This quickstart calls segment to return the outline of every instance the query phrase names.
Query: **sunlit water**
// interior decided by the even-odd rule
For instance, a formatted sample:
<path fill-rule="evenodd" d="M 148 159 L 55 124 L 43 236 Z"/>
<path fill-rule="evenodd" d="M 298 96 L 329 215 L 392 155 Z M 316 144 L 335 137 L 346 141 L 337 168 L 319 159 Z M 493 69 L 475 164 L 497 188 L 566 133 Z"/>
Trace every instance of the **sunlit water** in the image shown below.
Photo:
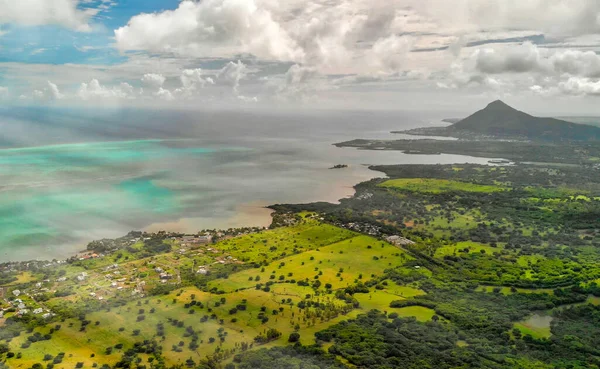
<path fill-rule="evenodd" d="M 367 164 L 426 163 L 487 163 L 487 159 L 450 155 L 416 156 L 390 151 L 369 151 L 333 147 L 333 143 L 355 138 L 401 138 L 388 131 L 433 124 L 441 117 L 428 118 L 425 114 L 371 113 L 222 113 L 112 111 L 108 113 L 61 110 L 1 110 L 0 127 L 3 132 L 0 154 L 0 261 L 66 257 L 93 239 L 120 236 L 132 229 L 167 230 L 192 232 L 205 228 L 269 224 L 269 212 L 262 208 L 268 204 L 332 201 L 351 195 L 354 184 L 383 174 L 367 170 Z M 329 170 L 334 164 L 349 164 L 347 169 Z"/>

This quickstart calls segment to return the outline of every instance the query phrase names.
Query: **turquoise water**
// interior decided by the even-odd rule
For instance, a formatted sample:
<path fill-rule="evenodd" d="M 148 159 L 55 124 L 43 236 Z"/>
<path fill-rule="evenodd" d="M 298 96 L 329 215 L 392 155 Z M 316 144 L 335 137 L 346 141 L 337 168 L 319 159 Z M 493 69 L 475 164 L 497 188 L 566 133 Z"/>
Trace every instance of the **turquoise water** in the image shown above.
<path fill-rule="evenodd" d="M 389 135 L 390 130 L 409 129 L 412 118 L 397 115 L 366 113 L 301 115 L 293 114 L 259 114 L 255 113 L 140 110 L 96 111 L 61 109 L 4 109 L 0 107 L 0 156 L 0 261 L 61 258 L 68 257 L 94 239 L 119 237 L 132 230 L 150 229 L 195 232 L 202 229 L 268 224 L 269 218 L 262 206 L 279 203 L 303 203 L 317 201 L 336 201 L 353 193 L 352 186 L 382 174 L 368 170 L 366 164 L 413 164 L 487 163 L 488 159 L 451 155 L 421 156 L 389 151 L 370 151 L 335 148 L 333 143 L 356 138 L 403 138 L 399 135 Z M 349 169 L 335 171 L 327 169 L 337 164 L 349 164 Z M 427 122 L 419 120 L 417 126 L 427 126 Z"/>
<path fill-rule="evenodd" d="M 104 236 L 120 235 L 127 230 L 136 229 L 155 220 L 175 218 L 186 211 L 186 207 L 194 202 L 185 201 L 177 187 L 178 180 L 174 168 L 208 158 L 216 153 L 243 149 L 195 147 L 196 142 L 185 140 L 139 140 L 133 141 L 60 145 L 0 150 L 0 255 L 13 256 L 16 249 L 25 254 L 34 253 L 44 245 L 48 250 L 81 240 L 85 233 L 88 239 Z M 170 183 L 177 188 L 169 188 Z"/>

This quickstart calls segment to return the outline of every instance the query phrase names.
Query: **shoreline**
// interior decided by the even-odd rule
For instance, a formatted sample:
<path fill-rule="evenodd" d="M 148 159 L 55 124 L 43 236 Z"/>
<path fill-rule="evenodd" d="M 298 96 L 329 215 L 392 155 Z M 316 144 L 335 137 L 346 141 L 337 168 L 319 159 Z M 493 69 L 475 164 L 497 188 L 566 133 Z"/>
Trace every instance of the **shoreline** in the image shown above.
<path fill-rule="evenodd" d="M 152 223 L 134 230 L 152 233 L 156 233 L 160 231 L 192 234 L 204 229 L 224 230 L 230 228 L 259 227 L 269 227 L 272 222 L 272 215 L 275 211 L 269 207 L 276 204 L 261 201 L 238 204 L 230 217 L 213 218 L 209 217 L 183 217 L 173 220 Z M 50 262 L 54 260 L 61 262 L 86 252 L 86 244 L 92 241 L 105 238 L 109 239 L 122 237 L 126 235 L 107 230 L 107 232 L 99 231 L 94 233 L 101 234 L 96 237 L 61 245 L 46 246 L 43 253 L 39 248 L 32 248 L 30 252 L 23 254 L 43 254 L 38 258 L 20 257 L 6 261 L 5 263 Z M 347 177 L 340 176 L 339 180 L 327 185 L 332 187 L 308 200 L 298 203 L 327 202 L 338 204 L 341 199 L 352 197 L 356 192 L 355 187 L 364 182 L 385 174 L 370 168 L 370 164 L 352 167 L 344 169 L 363 171 L 362 175 L 356 176 L 357 182 L 350 184 Z M 280 203 L 294 203 L 289 201 L 284 201 Z"/>
<path fill-rule="evenodd" d="M 386 178 L 385 173 L 372 169 L 372 165 L 363 163 L 364 164 L 353 164 L 346 168 L 334 171 L 327 168 L 333 164 L 326 164 L 316 173 L 323 176 L 323 180 L 317 183 L 312 192 L 303 198 L 271 198 L 267 200 L 241 203 L 232 211 L 230 216 L 217 218 L 205 217 L 201 218 L 184 216 L 176 219 L 154 222 L 147 225 L 119 231 L 109 229 L 97 230 L 92 234 L 79 230 L 78 234 L 87 234 L 91 237 L 81 237 L 73 242 L 46 246 L 42 250 L 38 247 L 32 247 L 12 255 L 13 258 L 6 257 L 6 263 L 15 263 L 31 261 L 38 261 L 65 260 L 86 251 L 86 245 L 91 241 L 105 238 L 109 239 L 121 237 L 133 229 L 143 231 L 157 231 L 162 230 L 168 232 L 195 233 L 203 229 L 221 229 L 245 227 L 269 226 L 272 220 L 271 215 L 272 211 L 268 206 L 278 204 L 307 204 L 317 202 L 327 202 L 339 205 L 341 199 L 352 197 L 356 192 L 355 187 L 374 178 Z M 465 159 L 482 159 L 465 155 Z M 470 162 L 470 160 L 461 161 L 459 162 Z"/>

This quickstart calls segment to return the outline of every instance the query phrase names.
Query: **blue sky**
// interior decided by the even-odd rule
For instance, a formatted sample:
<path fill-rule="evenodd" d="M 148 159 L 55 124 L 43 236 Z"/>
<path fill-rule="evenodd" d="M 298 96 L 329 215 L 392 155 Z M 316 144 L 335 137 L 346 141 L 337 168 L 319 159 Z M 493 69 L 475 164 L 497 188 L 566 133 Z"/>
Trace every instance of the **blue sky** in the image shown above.
<path fill-rule="evenodd" d="M 201 106 L 218 104 L 280 106 L 355 107 L 397 109 L 469 107 L 476 101 L 482 104 L 500 98 L 524 108 L 541 111 L 549 105 L 561 114 L 594 113 L 600 96 L 600 2 L 596 0 L 570 0 L 567 8 L 563 1 L 535 0 L 506 1 L 501 0 L 187 0 L 0 0 L 0 103 L 38 104 L 161 105 Z"/>
<path fill-rule="evenodd" d="M 14 24 L 5 24 L 0 28 L 5 34 L 0 40 L 0 62 L 40 63 L 57 64 L 73 63 L 80 64 L 111 64 L 123 62 L 125 57 L 119 54 L 111 45 L 114 41 L 114 30 L 127 24 L 130 18 L 141 13 L 152 13 L 177 8 L 178 0 L 120 0 L 106 10 L 102 10 L 90 20 L 92 32 L 79 32 L 57 25 L 50 25 L 30 26 Z M 79 9 L 95 9 L 102 4 L 102 1 L 95 1 L 85 4 L 79 4 Z"/>

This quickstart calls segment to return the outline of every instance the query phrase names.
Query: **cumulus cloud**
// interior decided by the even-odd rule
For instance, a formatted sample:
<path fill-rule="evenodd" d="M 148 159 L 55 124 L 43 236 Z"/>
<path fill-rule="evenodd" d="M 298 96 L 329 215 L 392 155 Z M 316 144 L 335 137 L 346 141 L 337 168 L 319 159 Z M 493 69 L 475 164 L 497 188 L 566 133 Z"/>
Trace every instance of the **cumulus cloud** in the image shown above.
<path fill-rule="evenodd" d="M 448 87 L 457 88 L 475 85 L 498 89 L 512 88 L 547 96 L 562 93 L 574 95 L 579 94 L 595 95 L 595 80 L 600 78 L 600 56 L 594 52 L 568 49 L 545 48 L 528 42 L 518 45 L 506 45 L 491 47 L 484 47 L 477 49 L 470 55 L 455 62 L 450 69 L 447 81 L 437 81 L 438 87 Z"/>
<path fill-rule="evenodd" d="M 80 0 L 0 0 L 0 23 L 14 23 L 32 26 L 51 24 L 62 26 L 80 31 L 90 31 L 91 28 L 88 23 L 90 11 L 83 11 L 78 8 Z"/>
<path fill-rule="evenodd" d="M 163 100 L 168 101 L 172 101 L 175 99 L 172 93 L 168 90 L 161 87 L 160 87 L 158 91 L 155 94 L 155 96 Z"/>
<path fill-rule="evenodd" d="M 206 86 L 208 84 L 214 84 L 213 78 L 205 75 L 201 68 L 197 68 L 195 69 L 187 69 L 182 72 L 180 79 L 183 88 L 188 91 L 195 91 Z"/>
<path fill-rule="evenodd" d="M 559 83 L 559 89 L 564 93 L 572 95 L 589 95 L 600 96 L 600 80 L 595 81 L 588 78 L 571 77 L 566 81 Z"/>
<path fill-rule="evenodd" d="M 223 82 L 232 86 L 235 93 L 238 93 L 238 89 L 240 84 L 240 81 L 246 77 L 249 71 L 245 64 L 238 60 L 238 62 L 229 62 L 218 72 L 217 76 L 218 80 Z"/>
<path fill-rule="evenodd" d="M 199 2 L 181 1 L 177 9 L 158 13 L 137 15 L 130 19 L 127 25 L 114 31 L 118 49 L 125 50 L 146 50 L 156 52 L 173 52 L 186 55 L 207 56 L 217 52 L 222 55 L 226 54 L 249 53 L 266 59 L 295 59 L 301 57 L 301 53 L 287 33 L 273 18 L 269 10 L 259 6 L 254 0 L 206 0 Z"/>
<path fill-rule="evenodd" d="M 402 59 L 410 49 L 412 37 L 407 34 L 411 31 L 404 21 L 403 0 L 393 0 L 388 3 L 375 3 L 364 0 L 343 0 L 336 2 L 322 0 L 278 2 L 270 0 L 206 0 L 199 2 L 184 0 L 177 9 L 150 14 L 142 14 L 132 17 L 126 26 L 115 30 L 116 45 L 122 51 L 139 50 L 193 57 L 235 57 L 242 54 L 250 54 L 262 60 L 293 62 L 314 67 L 326 72 L 353 73 L 365 68 L 371 73 L 381 68 L 388 70 L 403 67 Z M 401 37 L 395 35 L 405 33 Z"/>
<path fill-rule="evenodd" d="M 134 88 L 129 83 L 122 83 L 117 86 L 109 87 L 102 85 L 97 79 L 93 79 L 88 83 L 82 83 L 76 95 L 83 100 L 114 99 L 131 99 L 135 98 Z"/>
<path fill-rule="evenodd" d="M 47 86 L 40 90 L 37 89 L 33 91 L 33 97 L 38 100 L 51 101 L 63 99 L 64 95 L 60 91 L 57 85 L 47 80 Z"/>
<path fill-rule="evenodd" d="M 473 54 L 476 62 L 476 69 L 482 73 L 497 74 L 510 72 L 521 73 L 542 69 L 542 57 L 538 48 L 534 45 L 530 43 L 525 44 L 507 49 L 499 50 L 488 48 L 478 50 Z"/>
<path fill-rule="evenodd" d="M 392 34 L 391 36 L 377 40 L 367 55 L 367 61 L 376 68 L 379 72 L 394 72 L 402 69 L 405 64 L 408 55 L 413 45 L 413 39 L 410 37 L 400 37 Z"/>
<path fill-rule="evenodd" d="M 163 75 L 159 74 L 149 73 L 151 74 L 145 74 L 141 79 L 142 83 L 147 86 L 155 88 L 161 88 L 166 80 L 166 79 Z"/>
<path fill-rule="evenodd" d="M 295 64 L 290 67 L 277 87 L 276 96 L 281 99 L 291 101 L 297 100 L 304 101 L 310 99 L 317 90 L 319 90 L 320 82 L 320 74 L 313 68 Z"/>
<path fill-rule="evenodd" d="M 429 22 L 429 26 L 435 26 L 459 34 L 473 33 L 478 30 L 492 30 L 496 29 L 511 30 L 536 30 L 553 37 L 563 37 L 597 33 L 600 29 L 600 3 L 596 0 L 477 0 L 430 1 L 410 0 L 410 9 Z"/>
<path fill-rule="evenodd" d="M 476 67 L 480 72 L 491 74 L 535 72 L 545 74 L 552 74 L 557 75 L 566 74 L 591 78 L 600 77 L 600 56 L 592 51 L 543 49 L 528 42 L 522 45 L 499 49 L 493 49 L 489 48 L 477 50 L 473 56 L 476 61 Z"/>

